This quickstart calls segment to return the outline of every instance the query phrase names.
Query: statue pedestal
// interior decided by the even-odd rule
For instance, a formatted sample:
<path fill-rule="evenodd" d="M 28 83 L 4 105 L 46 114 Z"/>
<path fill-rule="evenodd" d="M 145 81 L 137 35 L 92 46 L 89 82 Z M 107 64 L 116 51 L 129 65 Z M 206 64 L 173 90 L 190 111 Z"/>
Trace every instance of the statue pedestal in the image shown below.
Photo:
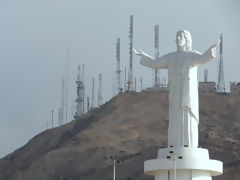
<path fill-rule="evenodd" d="M 213 176 L 221 175 L 223 172 L 223 164 L 221 161 L 213 160 L 209 159 L 209 154 L 207 149 L 188 147 L 176 147 L 178 148 L 171 147 L 159 149 L 158 154 L 158 159 L 148 160 L 144 162 L 144 170 L 145 174 L 151 175 L 155 176 L 155 180 L 211 180 Z M 176 175 L 176 179 L 174 178 Z"/>

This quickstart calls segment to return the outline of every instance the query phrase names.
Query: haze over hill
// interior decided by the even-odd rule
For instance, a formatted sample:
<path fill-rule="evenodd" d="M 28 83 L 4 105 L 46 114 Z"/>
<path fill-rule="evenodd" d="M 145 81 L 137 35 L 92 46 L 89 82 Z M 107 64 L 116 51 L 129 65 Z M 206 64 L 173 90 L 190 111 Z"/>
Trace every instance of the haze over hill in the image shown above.
<path fill-rule="evenodd" d="M 133 179 L 144 180 L 149 180 L 154 178 L 143 174 L 143 162 L 149 159 L 156 158 L 158 149 L 167 145 L 168 109 L 168 92 L 142 92 L 140 93 L 125 93 L 114 98 L 99 108 L 95 108 L 77 120 L 63 126 L 45 131 L 35 137 L 24 146 L 0 160 L 0 179 L 9 180 L 76 180 L 82 179 L 86 180 L 101 179 L 111 180 L 112 176 L 112 163 L 110 159 L 112 155 L 120 159 L 123 162 L 118 166 L 116 175 L 118 180 L 129 180 Z M 240 111 L 240 95 L 229 96 L 225 96 L 212 93 L 200 93 L 200 146 L 209 150 L 211 158 L 220 160 L 224 162 L 224 175 L 213 178 L 218 180 L 229 179 L 238 180 L 240 176 Z"/>

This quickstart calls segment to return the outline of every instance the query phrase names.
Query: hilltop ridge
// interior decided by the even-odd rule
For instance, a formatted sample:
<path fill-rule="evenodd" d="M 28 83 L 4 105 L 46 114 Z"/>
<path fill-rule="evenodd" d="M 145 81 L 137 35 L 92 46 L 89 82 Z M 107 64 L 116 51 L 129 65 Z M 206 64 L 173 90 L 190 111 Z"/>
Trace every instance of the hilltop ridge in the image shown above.
<path fill-rule="evenodd" d="M 5 157 L 0 160 L 0 179 L 9 180 L 73 180 L 112 179 L 112 163 L 109 156 L 117 156 L 123 163 L 117 167 L 117 173 L 116 175 L 118 180 L 129 180 L 133 179 L 144 180 L 150 180 L 154 178 L 143 174 L 143 162 L 149 159 L 156 158 L 158 149 L 167 145 L 168 113 L 168 92 L 142 92 L 140 93 L 124 93 L 115 97 L 100 107 L 93 109 L 78 119 L 60 127 L 47 130 L 34 137 L 26 145 Z M 224 161 L 224 175 L 213 178 L 218 180 L 229 179 L 238 180 L 240 176 L 240 110 L 240 95 L 229 96 L 225 96 L 212 93 L 200 93 L 199 101 L 200 123 L 199 127 L 200 139 L 200 146 L 209 150 L 211 158 Z"/>

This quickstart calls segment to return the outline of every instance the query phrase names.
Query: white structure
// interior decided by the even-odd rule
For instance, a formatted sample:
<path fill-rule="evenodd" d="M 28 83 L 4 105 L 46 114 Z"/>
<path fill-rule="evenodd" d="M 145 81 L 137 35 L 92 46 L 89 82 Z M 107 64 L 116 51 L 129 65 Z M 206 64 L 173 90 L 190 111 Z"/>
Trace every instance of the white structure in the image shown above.
<path fill-rule="evenodd" d="M 142 57 L 140 63 L 145 66 L 155 69 L 168 69 L 169 85 L 169 118 L 168 141 L 168 147 L 159 150 L 157 159 L 145 161 L 144 170 L 146 174 L 154 175 L 156 180 L 178 179 L 179 180 L 212 180 L 211 176 L 214 176 L 222 174 L 223 168 L 222 162 L 209 159 L 208 150 L 200 148 L 198 148 L 198 126 L 199 122 L 198 101 L 198 92 L 197 69 L 197 65 L 204 64 L 216 56 L 216 48 L 219 42 L 210 47 L 206 52 L 202 54 L 196 51 L 192 51 L 192 41 L 190 32 L 183 30 L 177 32 L 176 39 L 177 51 L 160 57 L 156 60 L 152 57 L 141 51 L 137 53 L 134 49 L 134 53 Z"/>

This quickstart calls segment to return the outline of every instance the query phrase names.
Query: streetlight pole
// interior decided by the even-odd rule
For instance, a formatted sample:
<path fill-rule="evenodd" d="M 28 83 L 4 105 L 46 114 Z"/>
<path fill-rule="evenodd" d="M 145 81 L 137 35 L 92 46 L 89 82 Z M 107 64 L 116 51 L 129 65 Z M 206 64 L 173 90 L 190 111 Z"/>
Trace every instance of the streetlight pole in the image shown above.
<path fill-rule="evenodd" d="M 114 159 L 113 161 L 114 166 L 113 169 L 113 180 L 115 180 L 115 172 L 116 168 L 115 170 L 116 163 L 115 165 L 116 161 Z"/>
<path fill-rule="evenodd" d="M 116 178 L 116 165 L 118 165 L 122 162 L 121 161 L 114 159 L 111 155 L 110 159 L 111 158 L 113 162 L 113 180 L 117 179 Z"/>

